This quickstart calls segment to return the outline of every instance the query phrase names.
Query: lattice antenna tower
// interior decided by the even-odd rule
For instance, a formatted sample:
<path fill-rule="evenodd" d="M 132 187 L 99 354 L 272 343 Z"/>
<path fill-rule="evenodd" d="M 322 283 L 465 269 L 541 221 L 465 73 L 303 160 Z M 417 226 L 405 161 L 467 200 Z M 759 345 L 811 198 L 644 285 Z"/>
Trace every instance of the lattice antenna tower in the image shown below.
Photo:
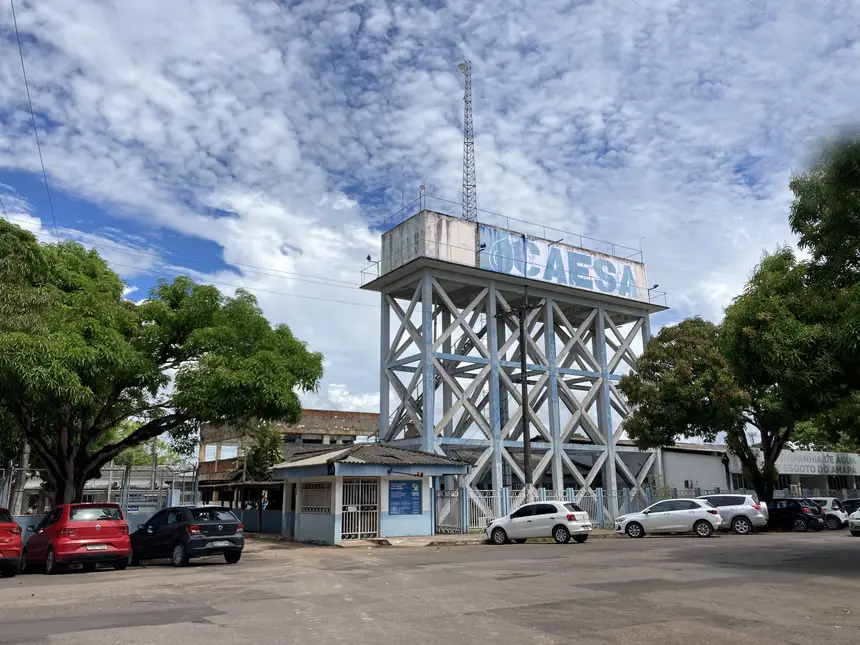
<path fill-rule="evenodd" d="M 464 144 L 463 167 L 462 202 L 462 217 L 468 221 L 476 221 L 478 216 L 476 193 L 476 174 L 472 102 L 472 87 L 471 60 L 459 64 L 457 68 L 464 76 Z"/>

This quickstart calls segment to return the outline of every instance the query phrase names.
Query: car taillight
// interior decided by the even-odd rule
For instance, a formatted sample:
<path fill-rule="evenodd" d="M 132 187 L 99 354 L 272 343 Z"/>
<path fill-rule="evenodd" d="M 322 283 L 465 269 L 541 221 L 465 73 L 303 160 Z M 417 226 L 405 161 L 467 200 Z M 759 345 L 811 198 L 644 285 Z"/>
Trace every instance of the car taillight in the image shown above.
<path fill-rule="evenodd" d="M 243 532 L 244 528 L 243 524 L 241 523 L 239 523 L 237 528 L 237 532 Z"/>
<path fill-rule="evenodd" d="M 63 528 L 59 530 L 58 534 L 61 536 L 66 537 L 71 537 L 75 535 L 75 530 L 74 528 L 70 528 L 66 527 L 68 528 Z"/>
<path fill-rule="evenodd" d="M 6 529 L 11 533 L 17 535 L 19 535 L 23 532 L 19 526 L 13 526 L 13 527 Z"/>
<path fill-rule="evenodd" d="M 124 535 L 128 534 L 129 530 L 129 529 L 128 525 L 122 525 L 119 527 L 119 531 L 120 535 Z"/>
<path fill-rule="evenodd" d="M 811 509 L 807 507 L 803 506 L 805 507 L 801 507 L 801 511 L 804 513 L 812 513 Z"/>
<path fill-rule="evenodd" d="M 577 518 L 575 514 L 571 513 L 566 515 L 566 520 L 569 521 L 577 521 Z"/>
<path fill-rule="evenodd" d="M 187 527 L 186 528 L 187 533 L 192 534 L 197 534 L 201 533 L 199 525 L 191 525 Z"/>
<path fill-rule="evenodd" d="M 755 510 L 760 511 L 761 511 L 761 506 L 758 504 L 753 504 L 752 506 Z"/>
<path fill-rule="evenodd" d="M 707 512 L 710 514 L 714 515 L 718 515 L 718 510 L 714 509 L 707 509 Z"/>

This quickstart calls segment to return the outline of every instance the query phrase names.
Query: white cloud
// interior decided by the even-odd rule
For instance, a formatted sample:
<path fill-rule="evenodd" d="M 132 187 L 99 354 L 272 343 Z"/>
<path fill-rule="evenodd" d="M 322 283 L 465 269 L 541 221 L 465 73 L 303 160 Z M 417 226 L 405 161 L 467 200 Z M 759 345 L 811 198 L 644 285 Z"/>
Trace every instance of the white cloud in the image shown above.
<path fill-rule="evenodd" d="M 413 196 L 425 175 L 429 193 L 458 201 L 461 170 L 461 81 L 453 67 L 466 56 L 474 65 L 479 207 L 635 247 L 642 241 L 651 280 L 669 292 L 676 314 L 718 317 L 763 251 L 793 240 L 786 222 L 789 172 L 807 162 L 809 146 L 853 117 L 860 93 L 851 71 L 860 64 L 853 4 L 840 2 L 692 3 L 686 0 L 610 1 L 595 3 L 469 3 L 458 0 L 433 8 L 411 3 L 280 2 L 212 0 L 137 3 L 56 0 L 21 7 L 18 23 L 25 32 L 25 54 L 48 170 L 57 186 L 137 222 L 208 240 L 222 247 L 224 260 L 238 269 L 200 276 L 222 285 L 244 285 L 256 290 L 270 319 L 287 323 L 330 361 L 322 398 L 362 407 L 376 393 L 378 298 L 351 289 L 366 256 L 379 248 L 367 221 L 398 209 L 402 191 Z M 0 42 L 0 167 L 38 172 L 14 40 Z M 122 248 L 107 259 L 138 273 L 164 269 L 151 243 L 78 230 L 82 243 L 95 234 Z M 58 209 L 59 226 L 70 227 L 71 214 Z M 361 303 L 343 306 L 309 297 Z M 300 280 L 296 274 L 325 277 L 325 281 Z"/>

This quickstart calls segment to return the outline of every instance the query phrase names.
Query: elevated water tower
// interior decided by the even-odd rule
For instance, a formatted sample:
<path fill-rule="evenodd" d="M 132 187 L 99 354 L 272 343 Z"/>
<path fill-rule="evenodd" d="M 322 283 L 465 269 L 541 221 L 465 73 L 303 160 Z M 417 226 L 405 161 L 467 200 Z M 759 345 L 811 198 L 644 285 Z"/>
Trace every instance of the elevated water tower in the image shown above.
<path fill-rule="evenodd" d="M 382 236 L 382 253 L 376 274 L 362 287 L 381 293 L 380 378 L 380 440 L 466 459 L 475 464 L 465 482 L 473 491 L 511 486 L 524 494 L 530 465 L 534 485 L 558 492 L 571 487 L 588 496 L 599 486 L 608 492 L 629 488 L 632 495 L 644 495 L 643 483 L 655 467 L 656 456 L 621 441 L 620 424 L 629 411 L 616 386 L 626 370 L 635 369 L 636 357 L 650 336 L 649 315 L 667 308 L 649 287 L 640 251 L 481 212 L 479 223 L 427 209 L 427 196 L 416 213 L 390 224 Z M 524 317 L 526 364 L 523 371 L 520 341 L 520 317 L 511 313 L 528 303 Z M 617 513 L 618 495 L 607 495 L 607 512 Z M 528 414 L 529 441 L 524 441 L 523 409 Z M 525 384 L 527 405 L 521 403 Z"/>

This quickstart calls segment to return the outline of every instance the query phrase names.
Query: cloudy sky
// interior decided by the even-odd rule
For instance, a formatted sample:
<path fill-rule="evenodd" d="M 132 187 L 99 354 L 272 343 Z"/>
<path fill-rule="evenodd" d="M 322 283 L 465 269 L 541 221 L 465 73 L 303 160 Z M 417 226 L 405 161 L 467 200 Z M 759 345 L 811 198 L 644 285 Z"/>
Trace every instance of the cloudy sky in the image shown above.
<path fill-rule="evenodd" d="M 853 0 L 581 0 L 538 2 L 296 2 L 264 0 L 41 0 L 16 0 L 18 23 L 59 236 L 97 248 L 128 283 L 129 298 L 142 297 L 158 278 L 185 273 L 229 291 L 240 285 L 254 291 L 272 322 L 285 322 L 326 357 L 327 374 L 320 394 L 307 397 L 306 406 L 376 410 L 378 299 L 357 289 L 366 254 L 378 254 L 379 236 L 372 226 L 414 196 L 425 177 L 429 193 L 457 201 L 460 194 L 462 88 L 455 64 L 468 57 L 473 65 L 479 207 L 644 249 L 650 280 L 668 291 L 671 308 L 654 326 L 696 314 L 717 319 L 763 251 L 793 240 L 786 223 L 789 174 L 805 165 L 818 142 L 853 122 L 860 99 L 857 3 Z M 0 7 L 0 193 L 9 218 L 50 241 L 55 232 L 35 143 L 9 3 Z"/>

